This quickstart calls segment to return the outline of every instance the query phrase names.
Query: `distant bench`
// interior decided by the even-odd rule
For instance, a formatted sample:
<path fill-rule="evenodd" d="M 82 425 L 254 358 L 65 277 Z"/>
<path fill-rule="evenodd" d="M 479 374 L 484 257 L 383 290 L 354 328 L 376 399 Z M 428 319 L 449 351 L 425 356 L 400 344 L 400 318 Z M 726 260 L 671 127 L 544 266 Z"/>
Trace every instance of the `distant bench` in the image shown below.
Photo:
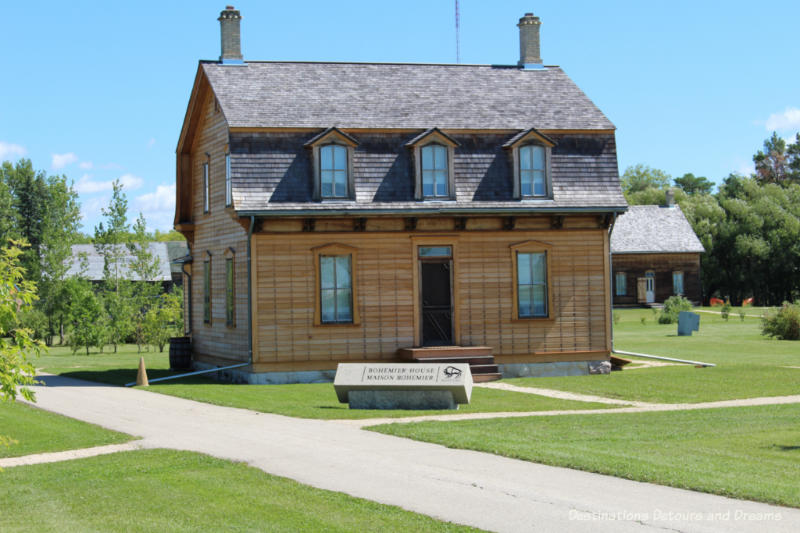
<path fill-rule="evenodd" d="M 406 409 L 410 410 L 427 409 L 432 410 L 457 409 L 459 404 L 469 404 L 473 382 L 469 366 L 465 363 L 339 363 L 333 385 L 340 403 L 348 403 L 351 409 Z"/>

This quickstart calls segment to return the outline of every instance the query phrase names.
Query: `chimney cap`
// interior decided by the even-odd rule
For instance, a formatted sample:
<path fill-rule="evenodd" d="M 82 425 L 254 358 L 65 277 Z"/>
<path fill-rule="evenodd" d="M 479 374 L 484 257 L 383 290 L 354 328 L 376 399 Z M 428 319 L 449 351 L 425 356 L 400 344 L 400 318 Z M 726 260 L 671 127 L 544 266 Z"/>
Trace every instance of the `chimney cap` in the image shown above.
<path fill-rule="evenodd" d="M 539 17 L 535 15 L 531 12 L 523 14 L 525 15 L 519 19 L 518 26 L 527 25 L 540 25 L 541 21 Z"/>

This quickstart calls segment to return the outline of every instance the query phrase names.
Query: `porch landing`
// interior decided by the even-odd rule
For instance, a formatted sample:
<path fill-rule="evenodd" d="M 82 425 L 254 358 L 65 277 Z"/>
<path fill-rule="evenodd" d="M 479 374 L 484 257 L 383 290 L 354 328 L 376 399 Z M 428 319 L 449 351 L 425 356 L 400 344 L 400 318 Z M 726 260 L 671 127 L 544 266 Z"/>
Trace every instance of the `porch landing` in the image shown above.
<path fill-rule="evenodd" d="M 469 363 L 473 382 L 486 382 L 500 380 L 502 376 L 494 360 L 491 347 L 483 346 L 437 346 L 433 347 L 405 348 L 398 349 L 397 353 L 400 358 L 411 361 L 425 363 Z"/>

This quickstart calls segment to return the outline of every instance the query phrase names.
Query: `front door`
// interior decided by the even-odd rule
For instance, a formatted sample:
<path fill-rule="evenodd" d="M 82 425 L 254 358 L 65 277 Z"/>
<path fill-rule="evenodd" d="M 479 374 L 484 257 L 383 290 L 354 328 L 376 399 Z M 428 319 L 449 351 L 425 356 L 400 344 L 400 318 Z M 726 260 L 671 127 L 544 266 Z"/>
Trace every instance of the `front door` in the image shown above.
<path fill-rule="evenodd" d="M 423 256 L 423 248 L 420 249 L 420 285 L 422 346 L 440 346 L 453 344 L 452 295 L 452 264 L 451 257 L 445 257 L 444 252 L 449 252 L 449 247 L 435 247 L 439 249 L 437 250 L 430 246 L 429 250 L 443 252 L 440 256 Z"/>
<path fill-rule="evenodd" d="M 645 276 L 646 278 L 646 303 L 654 303 L 655 299 L 655 273 L 652 271 L 648 271 Z"/>

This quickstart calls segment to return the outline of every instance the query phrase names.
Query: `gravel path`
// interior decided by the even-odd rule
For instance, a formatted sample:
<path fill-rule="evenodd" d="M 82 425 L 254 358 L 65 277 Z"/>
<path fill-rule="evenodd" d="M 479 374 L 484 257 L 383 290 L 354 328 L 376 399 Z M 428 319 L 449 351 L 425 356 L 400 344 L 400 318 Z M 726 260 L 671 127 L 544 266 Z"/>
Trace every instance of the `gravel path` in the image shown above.
<path fill-rule="evenodd" d="M 38 407 L 115 430 L 143 436 L 140 446 L 189 450 L 246 463 L 270 473 L 294 479 L 302 483 L 408 509 L 441 519 L 495 531 L 590 532 L 650 532 L 668 530 L 695 532 L 749 531 L 800 532 L 800 510 L 711 495 L 512 459 L 484 453 L 455 449 L 366 431 L 337 422 L 293 418 L 207 404 L 140 390 L 100 385 L 58 376 L 41 376 L 47 386 L 35 387 Z"/>

